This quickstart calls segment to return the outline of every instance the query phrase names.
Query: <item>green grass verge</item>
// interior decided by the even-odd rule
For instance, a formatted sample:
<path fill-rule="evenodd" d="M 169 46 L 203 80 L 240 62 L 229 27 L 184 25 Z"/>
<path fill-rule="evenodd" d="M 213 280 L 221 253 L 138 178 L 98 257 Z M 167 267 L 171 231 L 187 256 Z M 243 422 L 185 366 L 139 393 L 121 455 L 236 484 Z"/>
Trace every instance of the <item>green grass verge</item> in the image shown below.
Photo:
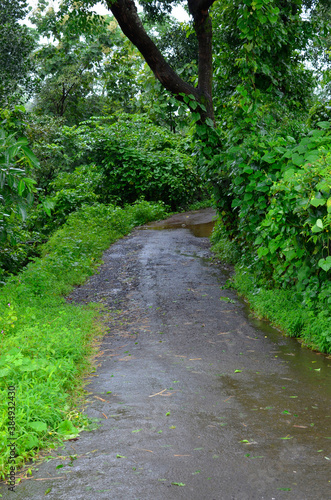
<path fill-rule="evenodd" d="M 300 338 L 306 346 L 330 354 L 331 352 L 331 317 L 330 310 L 324 309 L 318 310 L 319 307 L 309 308 L 296 298 L 297 292 L 293 289 L 269 289 L 261 287 L 257 279 L 246 269 L 235 266 L 234 285 L 237 291 L 247 299 L 254 313 L 261 318 L 267 319 L 275 326 L 284 332 L 288 336 Z"/>
<path fill-rule="evenodd" d="M 93 340 L 98 333 L 98 305 L 80 306 L 68 304 L 64 297 L 74 286 L 82 283 L 95 271 L 102 253 L 111 244 L 129 232 L 135 226 L 167 216 L 165 205 L 142 201 L 123 209 L 104 205 L 85 206 L 70 215 L 63 227 L 56 232 L 44 246 L 41 258 L 37 258 L 16 276 L 11 278 L 0 291 L 0 480 L 7 477 L 11 467 L 20 467 L 26 461 L 36 456 L 41 448 L 58 445 L 70 436 L 75 436 L 82 429 L 87 427 L 88 421 L 73 403 L 83 386 L 83 376 L 91 365 L 89 360 L 93 351 Z M 10 444 L 14 444 L 15 456 L 12 461 Z"/>
<path fill-rule="evenodd" d="M 268 320 L 286 335 L 301 339 L 306 346 L 329 354 L 331 353 L 331 316 L 330 305 L 325 305 L 325 300 L 320 303 L 316 300 L 309 305 L 303 303 L 296 289 L 271 288 L 261 285 L 261 278 L 254 275 L 247 267 L 239 263 L 240 253 L 237 247 L 228 237 L 223 227 L 218 223 L 211 238 L 213 251 L 216 258 L 235 265 L 235 272 L 233 278 L 233 287 L 248 301 L 253 312 L 257 317 Z"/>

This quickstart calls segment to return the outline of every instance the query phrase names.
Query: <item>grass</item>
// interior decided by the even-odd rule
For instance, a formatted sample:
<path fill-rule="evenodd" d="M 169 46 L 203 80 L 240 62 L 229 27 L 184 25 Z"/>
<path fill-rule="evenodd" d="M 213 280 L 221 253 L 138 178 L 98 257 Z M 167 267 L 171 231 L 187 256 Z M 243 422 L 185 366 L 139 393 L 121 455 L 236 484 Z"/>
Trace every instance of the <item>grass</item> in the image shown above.
<path fill-rule="evenodd" d="M 212 198 L 208 198 L 201 201 L 196 201 L 192 203 L 188 206 L 187 210 L 198 210 L 206 208 L 213 207 L 214 205 L 214 201 Z"/>
<path fill-rule="evenodd" d="M 247 299 L 253 311 L 258 317 L 270 320 L 272 324 L 284 332 L 284 334 L 293 337 L 300 338 L 306 346 L 324 353 L 331 354 L 331 330 L 330 311 L 323 308 L 318 309 L 318 305 L 313 308 L 302 304 L 301 300 L 297 298 L 297 292 L 293 289 L 277 289 L 279 288 L 268 289 L 260 285 L 258 281 L 253 274 L 249 273 L 247 269 L 236 266 L 234 280 L 234 285 L 238 292 Z"/>
<path fill-rule="evenodd" d="M 302 297 L 295 288 L 272 288 L 264 286 L 259 278 L 245 266 L 240 263 L 240 253 L 235 243 L 230 241 L 221 223 L 217 223 L 211 239 L 212 243 L 212 250 L 218 259 L 235 265 L 235 272 L 233 278 L 233 285 L 239 294 L 245 297 L 255 315 L 262 319 L 267 319 L 287 336 L 300 338 L 306 346 L 324 353 L 331 353 L 331 319 L 330 303 L 327 304 L 324 297 L 323 302 L 316 299 L 309 304 L 303 302 Z"/>
<path fill-rule="evenodd" d="M 17 468 L 37 456 L 41 448 L 55 446 L 78 433 L 90 423 L 78 409 L 78 397 L 83 386 L 83 377 L 91 366 L 90 361 L 93 350 L 93 339 L 103 331 L 97 320 L 100 306 L 96 304 L 81 306 L 68 304 L 64 297 L 76 285 L 83 283 L 89 275 L 93 274 L 100 263 L 101 254 L 111 244 L 129 232 L 133 227 L 167 215 L 165 205 L 142 202 L 123 208 L 103 205 L 85 206 L 70 215 L 63 227 L 55 232 L 43 248 L 41 257 L 37 258 L 16 276 L 10 278 L 0 292 L 0 352 L 0 479 L 7 478 L 11 464 Z M 16 457 L 10 464 L 10 446 L 14 438 Z"/>

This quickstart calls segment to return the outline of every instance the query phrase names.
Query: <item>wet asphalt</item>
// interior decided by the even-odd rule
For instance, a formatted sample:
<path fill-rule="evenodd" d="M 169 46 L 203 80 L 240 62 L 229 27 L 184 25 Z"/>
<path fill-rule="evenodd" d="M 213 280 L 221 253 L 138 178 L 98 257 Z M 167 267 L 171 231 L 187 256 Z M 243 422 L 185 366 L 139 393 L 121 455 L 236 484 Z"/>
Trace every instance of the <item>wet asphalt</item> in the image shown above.
<path fill-rule="evenodd" d="M 78 439 L 55 451 L 51 460 L 40 465 L 30 479 L 23 480 L 14 493 L 8 492 L 5 486 L 0 487 L 2 499 L 104 500 L 274 500 L 331 500 L 331 359 L 303 348 L 296 340 L 286 338 L 267 324 L 251 317 L 246 306 L 231 289 L 223 289 L 231 272 L 224 265 L 210 261 L 210 242 L 205 235 L 210 232 L 213 210 L 176 215 L 170 220 L 137 230 L 113 245 L 105 252 L 99 272 L 89 279 L 86 284 L 74 290 L 68 300 L 74 302 L 99 302 L 105 305 L 105 316 L 109 329 L 100 346 L 96 370 L 89 378 L 86 414 L 100 423 L 98 429 L 81 433 Z"/>

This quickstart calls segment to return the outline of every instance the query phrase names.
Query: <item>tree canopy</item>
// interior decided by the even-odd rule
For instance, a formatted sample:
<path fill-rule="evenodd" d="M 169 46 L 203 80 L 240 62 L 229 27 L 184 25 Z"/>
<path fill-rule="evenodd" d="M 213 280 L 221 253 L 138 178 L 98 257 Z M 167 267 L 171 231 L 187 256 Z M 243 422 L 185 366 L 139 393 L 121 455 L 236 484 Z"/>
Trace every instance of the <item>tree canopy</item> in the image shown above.
<path fill-rule="evenodd" d="M 19 21 L 25 18 L 28 10 L 26 0 L 2 0 L 0 4 L 0 65 L 1 69 L 0 74 L 0 105 L 6 104 L 17 90 L 21 87 L 22 92 L 29 90 L 29 73 L 32 69 L 32 65 L 30 57 L 31 52 L 36 44 L 35 38 L 28 27 L 19 23 Z"/>

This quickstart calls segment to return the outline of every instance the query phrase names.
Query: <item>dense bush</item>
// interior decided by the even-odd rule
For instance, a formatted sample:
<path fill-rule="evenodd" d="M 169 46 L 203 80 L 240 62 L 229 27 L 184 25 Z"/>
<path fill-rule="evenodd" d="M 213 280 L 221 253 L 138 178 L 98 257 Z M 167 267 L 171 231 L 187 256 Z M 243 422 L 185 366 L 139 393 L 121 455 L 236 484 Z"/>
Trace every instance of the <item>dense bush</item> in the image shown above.
<path fill-rule="evenodd" d="M 212 172 L 218 209 L 220 213 L 220 221 L 213 238 L 216 250 L 230 254 L 230 260 L 240 262 L 240 276 L 244 276 L 243 269 L 251 276 L 252 282 L 243 277 L 238 282 L 239 289 L 248 296 L 261 293 L 253 302 L 267 316 L 268 307 L 263 307 L 262 295 L 265 299 L 271 289 L 281 289 L 292 297 L 292 301 L 306 309 L 305 321 L 298 320 L 295 327 L 281 323 L 291 335 L 305 335 L 306 340 L 331 353 L 331 333 L 324 329 L 313 341 L 306 318 L 318 316 L 324 325 L 323 315 L 330 319 L 331 305 L 331 238 L 331 122 L 318 122 L 318 128 L 305 132 L 298 141 L 288 134 L 285 126 L 243 135 L 243 140 L 234 145 L 229 145 L 214 158 Z M 277 314 L 272 314 L 268 316 L 277 321 Z"/>
<path fill-rule="evenodd" d="M 265 268 L 271 269 L 274 280 L 286 282 L 293 264 L 298 268 L 302 268 L 305 258 L 312 273 L 327 271 L 326 263 L 319 265 L 320 260 L 328 256 L 330 241 L 330 162 L 331 136 L 329 122 L 320 122 L 321 128 L 312 131 L 297 144 L 293 137 L 253 135 L 249 137 L 239 145 L 232 147 L 217 157 L 222 162 L 218 173 L 218 181 L 216 189 L 217 201 L 223 222 L 230 237 L 235 238 L 243 253 L 257 250 L 257 265 L 267 264 Z"/>
<path fill-rule="evenodd" d="M 121 115 L 113 124 L 105 124 L 106 120 L 92 120 L 71 131 L 71 137 L 80 142 L 85 148 L 85 153 L 80 161 L 97 165 L 97 170 L 101 175 L 94 191 L 102 202 L 115 202 L 120 204 L 131 203 L 142 197 L 150 201 L 160 200 L 170 205 L 174 209 L 184 206 L 194 201 L 202 193 L 202 185 L 201 180 L 196 170 L 195 159 L 192 153 L 192 147 L 189 139 L 171 133 L 160 127 L 153 125 L 145 116 L 131 115 Z M 74 176 L 68 179 L 68 188 L 73 186 Z"/>

